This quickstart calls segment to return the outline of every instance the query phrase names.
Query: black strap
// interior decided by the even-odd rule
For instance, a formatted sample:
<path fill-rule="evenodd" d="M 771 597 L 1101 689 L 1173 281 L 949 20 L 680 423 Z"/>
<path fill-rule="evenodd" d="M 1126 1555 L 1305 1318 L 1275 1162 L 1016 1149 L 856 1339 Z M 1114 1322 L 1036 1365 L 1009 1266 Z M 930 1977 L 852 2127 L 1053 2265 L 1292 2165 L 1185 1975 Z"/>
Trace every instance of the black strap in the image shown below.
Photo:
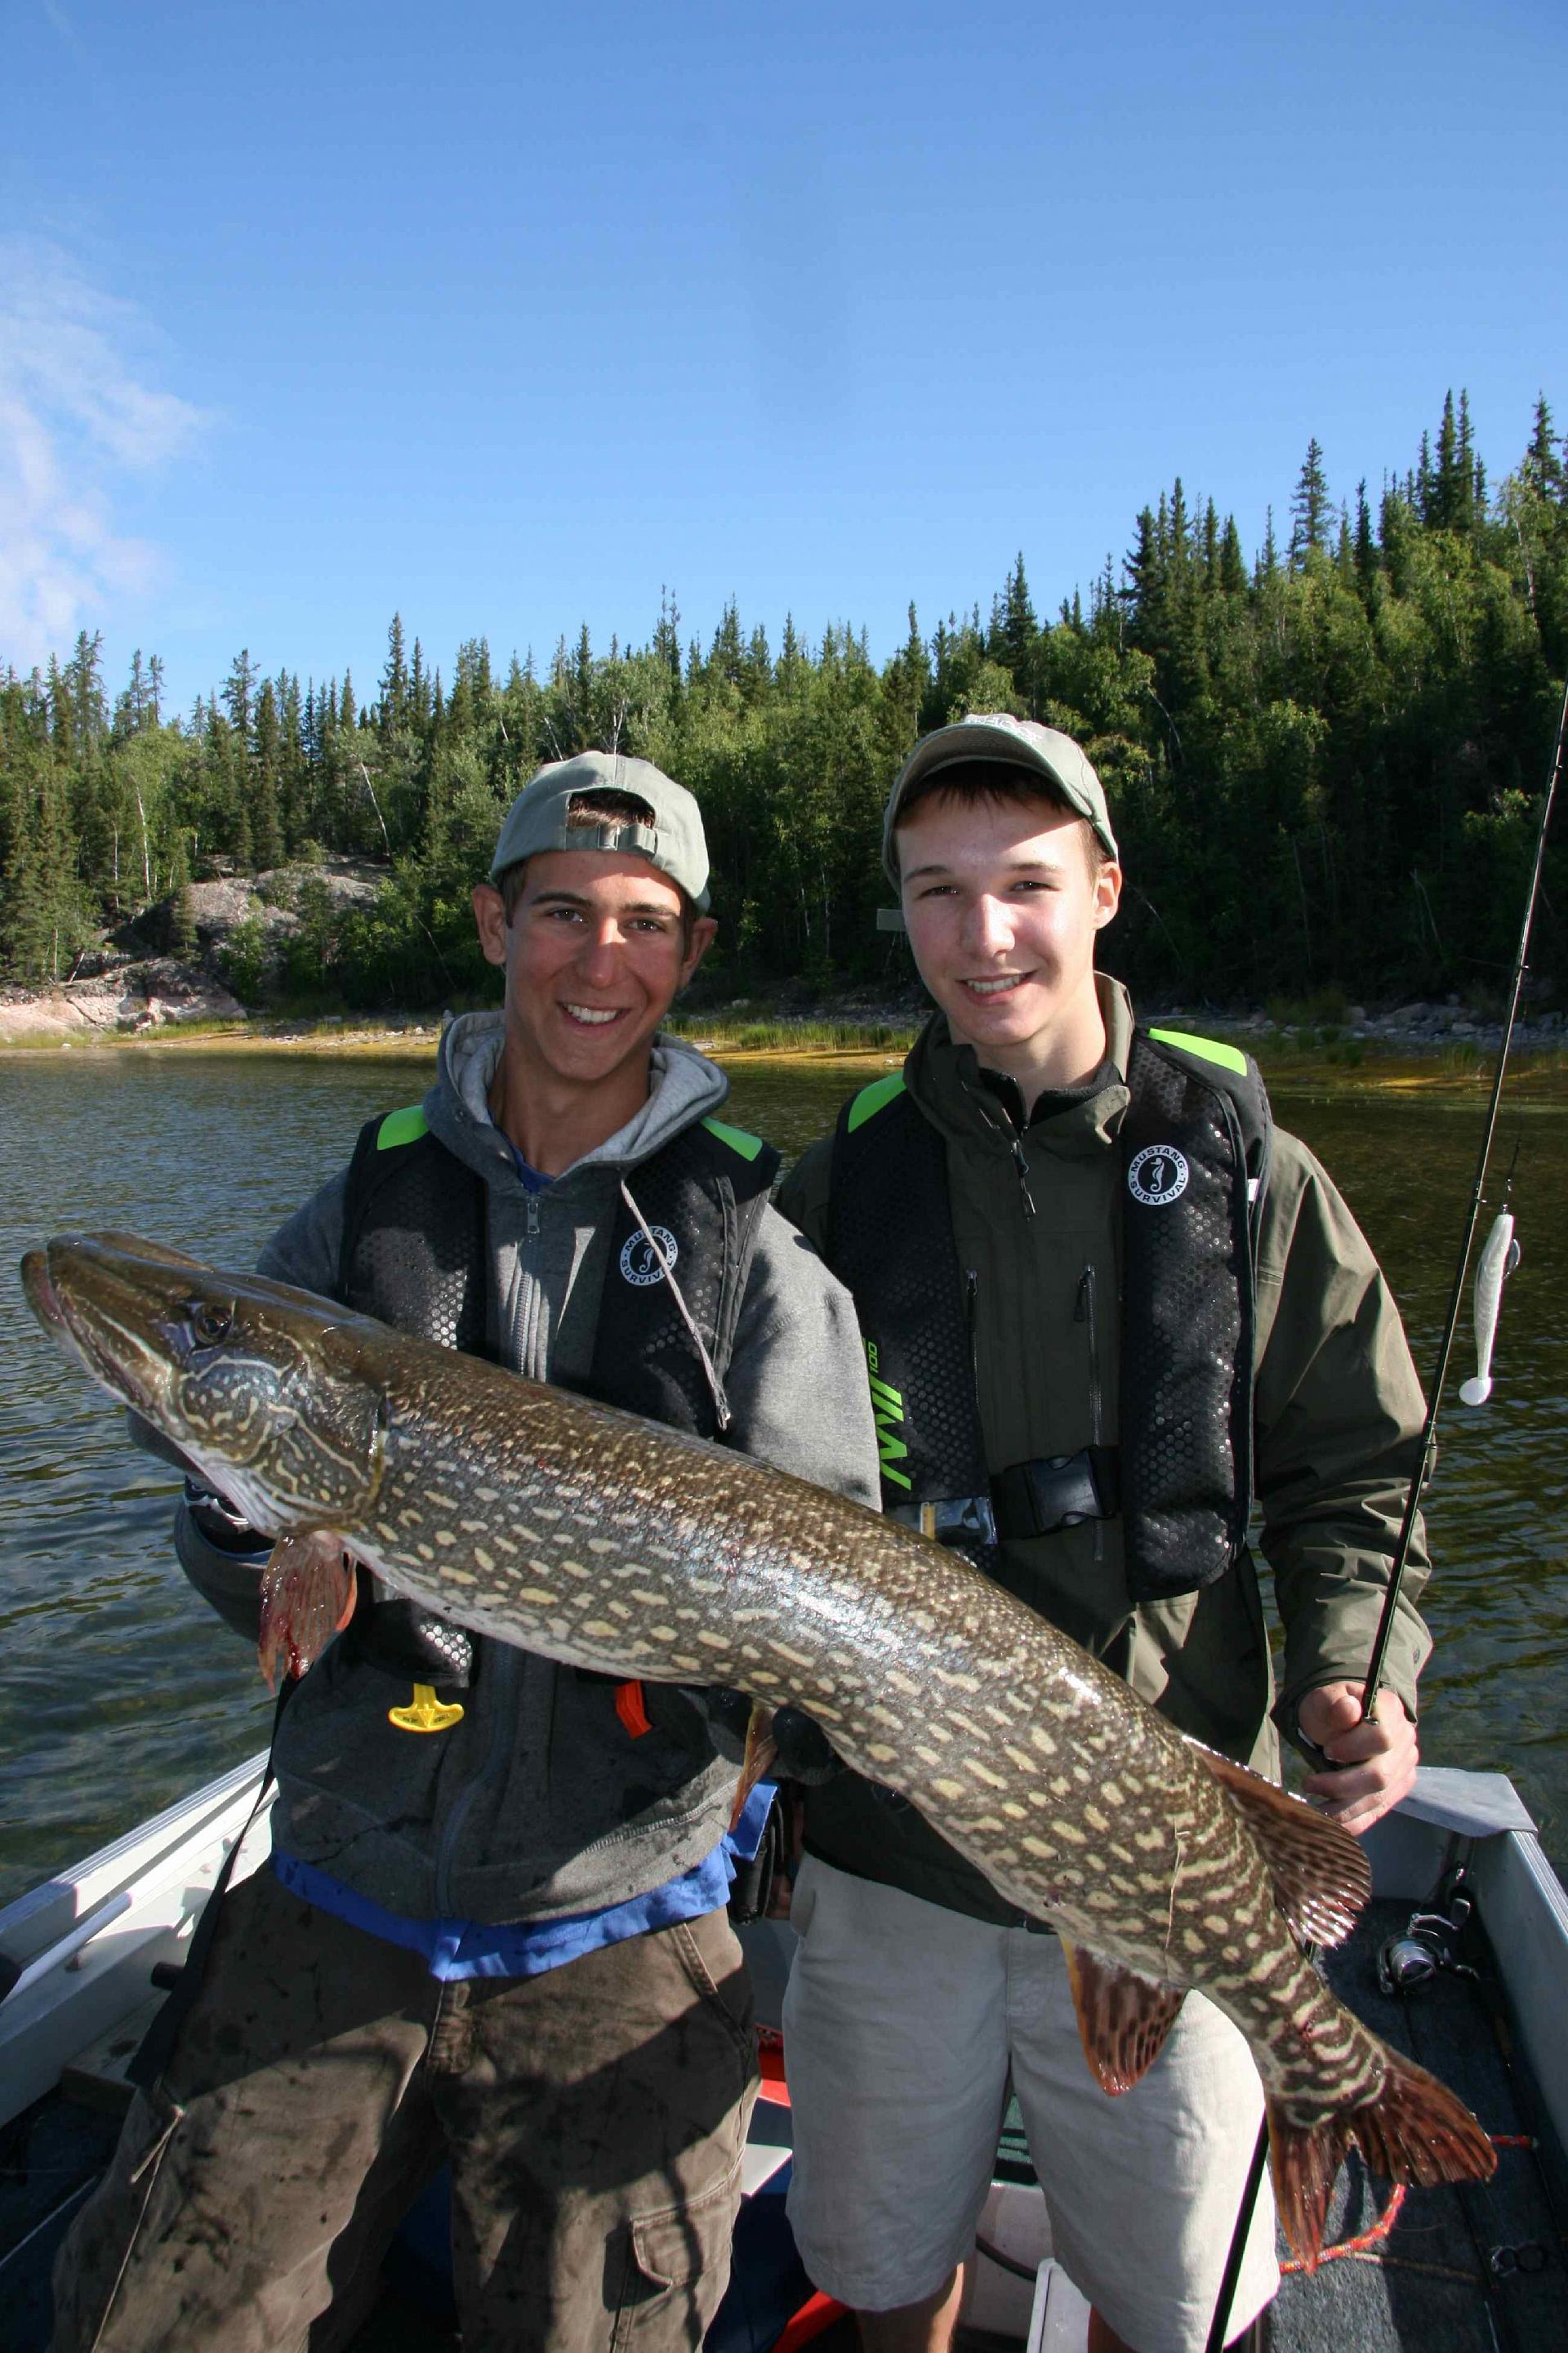
<path fill-rule="evenodd" d="M 744 1926 L 767 1916 L 775 1880 L 785 1868 L 788 1848 L 787 1827 L 783 1797 L 775 1790 L 754 1856 L 749 1859 L 737 1859 L 727 1906 L 731 1923 Z"/>
<path fill-rule="evenodd" d="M 223 1861 L 192 1936 L 184 1964 L 168 1996 L 154 2017 L 126 2072 L 126 2080 L 147 2094 L 165 2071 L 181 2029 L 204 1980 L 224 1898 L 229 1885 L 238 1854 L 273 1783 L 276 1744 L 283 1714 L 299 1679 L 289 1677 L 279 1687 L 262 1778 L 252 1807 Z"/>

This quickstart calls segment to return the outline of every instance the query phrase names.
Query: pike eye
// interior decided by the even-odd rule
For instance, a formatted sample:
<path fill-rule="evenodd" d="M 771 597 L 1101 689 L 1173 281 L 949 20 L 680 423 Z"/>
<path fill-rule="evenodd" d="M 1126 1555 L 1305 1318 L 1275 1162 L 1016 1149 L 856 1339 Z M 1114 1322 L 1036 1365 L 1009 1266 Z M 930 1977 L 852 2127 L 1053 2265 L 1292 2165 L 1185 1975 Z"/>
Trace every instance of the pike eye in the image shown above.
<path fill-rule="evenodd" d="M 197 1344 L 205 1346 L 216 1345 L 227 1337 L 232 1328 L 232 1317 L 223 1310 L 205 1303 L 196 1303 L 192 1305 L 190 1320 L 192 1334 Z"/>

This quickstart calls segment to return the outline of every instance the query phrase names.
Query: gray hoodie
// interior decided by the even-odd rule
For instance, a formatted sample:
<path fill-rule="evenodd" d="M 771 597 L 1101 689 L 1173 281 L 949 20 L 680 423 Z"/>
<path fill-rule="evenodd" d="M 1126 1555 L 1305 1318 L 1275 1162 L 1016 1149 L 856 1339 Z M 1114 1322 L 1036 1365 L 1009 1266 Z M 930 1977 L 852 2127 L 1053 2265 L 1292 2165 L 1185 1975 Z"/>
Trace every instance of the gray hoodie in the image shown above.
<path fill-rule="evenodd" d="M 410 1694 L 385 1672 L 331 1646 L 294 1694 L 279 1736 L 277 1845 L 400 1915 L 513 1922 L 598 1909 L 630 1899 L 689 1869 L 715 1847 L 724 1830 L 735 1769 L 656 1728 L 634 1741 L 615 1712 L 613 1686 L 523 1651 L 485 1642 L 461 1724 L 432 1736 L 392 1729 L 385 1712 Z M 719 1069 L 675 1039 L 656 1040 L 649 1095 L 633 1121 L 535 1194 L 529 1193 L 488 1110 L 486 1092 L 502 1049 L 502 1016 L 475 1013 L 449 1025 L 424 1109 L 432 1134 L 486 1182 L 495 1352 L 529 1378 L 573 1384 L 588 1373 L 621 1182 L 685 1128 L 719 1110 L 729 1084 Z M 878 1458 L 860 1345 L 849 1297 L 798 1234 L 770 1208 L 763 1213 L 726 1381 L 732 1444 L 762 1460 L 876 1506 Z M 331 1296 L 337 1288 L 347 1169 L 289 1219 L 261 1252 L 259 1272 Z"/>

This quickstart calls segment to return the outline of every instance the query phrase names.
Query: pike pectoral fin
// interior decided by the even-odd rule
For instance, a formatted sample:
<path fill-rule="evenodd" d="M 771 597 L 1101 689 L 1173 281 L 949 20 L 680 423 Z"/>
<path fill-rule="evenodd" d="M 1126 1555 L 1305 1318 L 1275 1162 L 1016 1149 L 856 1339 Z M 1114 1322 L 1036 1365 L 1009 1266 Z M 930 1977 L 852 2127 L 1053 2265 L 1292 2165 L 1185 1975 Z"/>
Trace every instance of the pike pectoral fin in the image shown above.
<path fill-rule="evenodd" d="M 1388 2179 L 1426 2187 L 1459 2180 L 1489 2179 L 1496 2167 L 1496 2148 L 1473 2116 L 1449 2090 L 1414 2063 L 1385 2048 L 1387 2071 L 1376 2099 L 1363 2106 L 1338 2111 L 1311 2127 L 1295 2125 L 1274 2097 L 1267 2100 L 1271 2164 L 1280 2220 L 1293 2251 L 1309 2272 L 1320 2260 L 1330 2198 L 1338 2170 L 1352 2142 L 1359 2146 L 1370 2169 Z"/>
<path fill-rule="evenodd" d="M 1085 2055 L 1102 2089 L 1113 2095 L 1132 2088 L 1158 2056 L 1184 2000 L 1184 1990 L 1153 1982 L 1072 1944 L 1061 1938 Z"/>
<path fill-rule="evenodd" d="M 1230 1796 L 1260 1848 L 1271 1879 L 1278 1906 L 1299 1938 L 1324 1946 L 1337 1946 L 1348 1934 L 1371 1894 L 1371 1869 L 1361 1843 L 1337 1822 L 1243 1767 L 1194 1743 L 1196 1753 Z"/>
<path fill-rule="evenodd" d="M 279 1538 L 262 1573 L 258 1660 L 268 1688 L 276 1691 L 280 1675 L 302 1676 L 313 1663 L 333 1634 L 346 1625 L 354 1605 L 356 1570 L 345 1556 L 342 1535 L 327 1530 Z"/>
<path fill-rule="evenodd" d="M 772 1734 L 773 1711 L 754 1702 L 748 1722 L 743 1759 L 730 1819 L 730 1830 L 734 1831 L 739 1823 L 748 1799 L 756 1784 L 767 1776 L 776 1761 L 777 1750 Z"/>

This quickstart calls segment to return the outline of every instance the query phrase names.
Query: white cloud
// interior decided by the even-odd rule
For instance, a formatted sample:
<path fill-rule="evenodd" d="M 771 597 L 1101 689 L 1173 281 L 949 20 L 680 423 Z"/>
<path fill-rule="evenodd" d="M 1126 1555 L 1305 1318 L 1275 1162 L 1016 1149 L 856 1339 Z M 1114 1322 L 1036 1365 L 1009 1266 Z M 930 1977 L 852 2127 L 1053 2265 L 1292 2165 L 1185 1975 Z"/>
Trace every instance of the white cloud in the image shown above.
<path fill-rule="evenodd" d="M 133 306 L 90 284 L 63 250 L 40 239 L 0 237 L 0 662 L 25 670 L 68 644 L 113 598 L 143 586 L 156 567 L 157 551 L 115 528 L 115 498 L 132 477 L 153 472 L 185 448 L 207 420 L 195 406 L 144 381 L 151 371 L 136 353 L 148 339 L 145 321 Z"/>

